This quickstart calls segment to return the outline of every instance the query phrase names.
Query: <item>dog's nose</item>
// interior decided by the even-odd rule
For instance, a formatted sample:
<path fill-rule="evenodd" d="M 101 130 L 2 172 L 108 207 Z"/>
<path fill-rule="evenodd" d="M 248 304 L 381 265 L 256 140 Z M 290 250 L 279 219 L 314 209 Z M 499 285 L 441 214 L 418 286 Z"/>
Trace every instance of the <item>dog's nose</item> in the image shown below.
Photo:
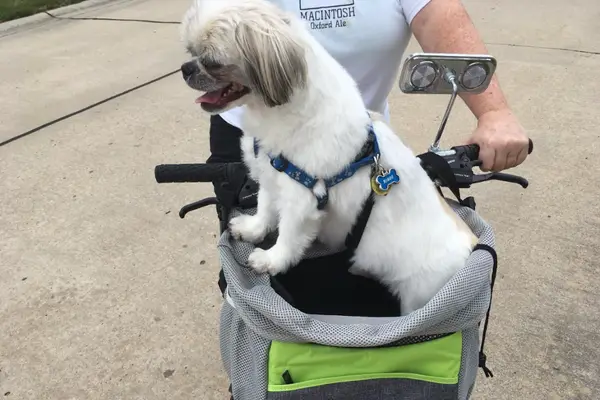
<path fill-rule="evenodd" d="M 192 76 L 198 69 L 198 66 L 197 66 L 195 61 L 190 61 L 183 64 L 182 63 L 181 69 L 183 76 L 186 80 Z"/>

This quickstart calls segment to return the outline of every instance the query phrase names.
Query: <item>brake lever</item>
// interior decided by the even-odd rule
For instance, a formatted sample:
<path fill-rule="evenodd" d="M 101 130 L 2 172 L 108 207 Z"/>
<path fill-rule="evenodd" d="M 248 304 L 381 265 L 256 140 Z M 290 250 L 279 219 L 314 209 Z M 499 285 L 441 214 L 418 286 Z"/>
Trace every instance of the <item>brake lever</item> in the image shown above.
<path fill-rule="evenodd" d="M 473 184 L 491 180 L 495 180 L 518 184 L 524 188 L 528 187 L 529 183 L 525 178 L 515 175 L 497 172 L 481 174 L 476 174 L 472 171 L 474 167 L 481 167 L 482 163 L 478 158 L 474 160 L 470 158 L 465 147 L 454 147 L 448 150 L 441 150 L 434 152 L 442 157 L 450 167 L 455 177 L 458 188 L 462 189 L 469 188 Z"/>
<path fill-rule="evenodd" d="M 473 174 L 472 181 L 473 184 L 489 180 L 495 180 L 519 184 L 521 187 L 526 188 L 528 187 L 529 183 L 525 178 L 515 175 L 497 172 L 482 174 Z"/>
<path fill-rule="evenodd" d="M 193 203 L 188 204 L 182 207 L 179 212 L 179 216 L 181 219 L 185 218 L 186 214 L 192 211 L 211 205 L 218 205 L 219 203 L 216 197 L 210 197 L 198 201 Z"/>

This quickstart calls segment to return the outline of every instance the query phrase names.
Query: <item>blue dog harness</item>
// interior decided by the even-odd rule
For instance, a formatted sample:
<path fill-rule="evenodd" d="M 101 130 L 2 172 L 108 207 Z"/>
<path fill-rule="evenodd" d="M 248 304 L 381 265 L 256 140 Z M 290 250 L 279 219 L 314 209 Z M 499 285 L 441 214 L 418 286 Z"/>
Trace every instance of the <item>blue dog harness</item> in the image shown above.
<path fill-rule="evenodd" d="M 369 124 L 369 129 L 368 138 L 360 153 L 353 162 L 336 175 L 330 178 L 324 180 L 326 190 L 324 195 L 315 195 L 318 205 L 318 209 L 321 210 L 327 205 L 328 199 L 328 189 L 351 177 L 361 168 L 368 165 L 375 164 L 379 158 L 380 154 L 379 146 L 377 140 L 372 124 Z M 269 154 L 271 160 L 271 164 L 277 171 L 282 172 L 312 191 L 314 187 L 320 179 L 309 174 L 289 161 L 284 156 L 280 155 L 274 157 Z M 255 137 L 254 142 L 254 153 L 257 157 L 259 149 L 259 142 Z"/>

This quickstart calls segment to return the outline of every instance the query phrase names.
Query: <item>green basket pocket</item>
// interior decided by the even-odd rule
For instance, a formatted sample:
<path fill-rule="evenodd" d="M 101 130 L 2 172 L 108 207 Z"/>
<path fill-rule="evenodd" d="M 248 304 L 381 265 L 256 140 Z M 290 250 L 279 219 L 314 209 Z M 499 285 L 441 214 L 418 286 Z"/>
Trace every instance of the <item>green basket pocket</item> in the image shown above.
<path fill-rule="evenodd" d="M 269 350 L 268 373 L 268 383 L 269 399 L 285 399 L 308 398 L 336 398 L 353 399 L 364 390 L 386 393 L 392 397 L 375 397 L 383 399 L 419 399 L 424 398 L 456 399 L 462 351 L 462 333 L 458 332 L 443 337 L 418 343 L 376 348 L 348 348 L 324 346 L 310 343 L 296 343 L 273 341 Z M 337 397 L 326 393 L 330 391 Z"/>

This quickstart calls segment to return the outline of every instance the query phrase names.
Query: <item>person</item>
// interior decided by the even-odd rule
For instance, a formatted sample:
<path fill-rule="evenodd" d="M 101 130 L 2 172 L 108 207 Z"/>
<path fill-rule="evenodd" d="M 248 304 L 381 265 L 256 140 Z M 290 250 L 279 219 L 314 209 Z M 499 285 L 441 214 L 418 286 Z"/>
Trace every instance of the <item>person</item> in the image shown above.
<path fill-rule="evenodd" d="M 368 108 L 382 114 L 389 120 L 389 110 L 387 99 L 396 82 L 397 74 L 410 39 L 414 35 L 424 52 L 487 54 L 487 50 L 469 15 L 460 0 L 269 0 L 285 10 L 296 14 L 306 22 L 317 39 L 336 60 L 346 68 L 356 81 Z M 520 165 L 528 155 L 528 137 L 518 119 L 511 110 L 495 75 L 487 90 L 480 94 L 461 94 L 462 99 L 477 119 L 477 126 L 465 143 L 475 143 L 479 145 L 483 171 L 500 171 Z M 216 116 L 211 116 L 209 133 L 211 154 L 207 162 L 232 162 L 242 160 L 239 139 L 242 135 L 241 116 L 245 108 L 237 107 Z"/>

